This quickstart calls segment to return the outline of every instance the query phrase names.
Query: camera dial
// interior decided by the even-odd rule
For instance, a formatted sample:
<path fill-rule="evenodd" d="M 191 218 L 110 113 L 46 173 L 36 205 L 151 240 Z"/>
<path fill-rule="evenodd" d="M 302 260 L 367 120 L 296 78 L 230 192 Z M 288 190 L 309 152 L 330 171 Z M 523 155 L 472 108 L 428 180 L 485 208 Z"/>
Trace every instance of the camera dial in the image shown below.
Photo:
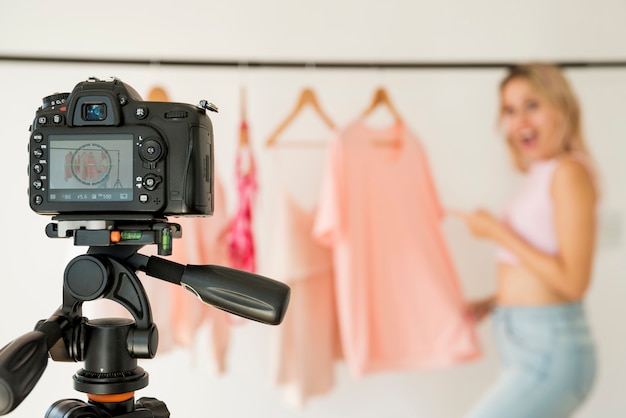
<path fill-rule="evenodd" d="M 71 93 L 58 93 L 42 98 L 43 104 L 41 109 L 53 108 L 56 106 L 64 105 L 66 101 L 70 94 Z"/>
<path fill-rule="evenodd" d="M 155 139 L 147 138 L 140 146 L 140 157 L 145 161 L 149 163 L 155 162 L 159 160 L 163 155 L 163 148 L 159 141 Z"/>

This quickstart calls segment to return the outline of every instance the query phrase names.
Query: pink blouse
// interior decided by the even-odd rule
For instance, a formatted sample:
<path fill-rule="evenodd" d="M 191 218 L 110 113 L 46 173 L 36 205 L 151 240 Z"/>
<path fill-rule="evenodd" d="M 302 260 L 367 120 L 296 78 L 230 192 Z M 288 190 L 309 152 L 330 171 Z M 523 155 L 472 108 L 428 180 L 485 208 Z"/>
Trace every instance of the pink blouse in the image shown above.
<path fill-rule="evenodd" d="M 331 146 L 314 233 L 319 240 L 333 249 L 335 284 L 340 334 L 345 359 L 354 375 L 359 376 L 371 372 L 454 365 L 477 357 L 480 353 L 473 323 L 467 315 L 461 287 L 441 229 L 442 211 L 423 146 L 417 137 L 402 123 L 383 129 L 369 128 L 363 119 L 359 119 L 344 130 Z"/>

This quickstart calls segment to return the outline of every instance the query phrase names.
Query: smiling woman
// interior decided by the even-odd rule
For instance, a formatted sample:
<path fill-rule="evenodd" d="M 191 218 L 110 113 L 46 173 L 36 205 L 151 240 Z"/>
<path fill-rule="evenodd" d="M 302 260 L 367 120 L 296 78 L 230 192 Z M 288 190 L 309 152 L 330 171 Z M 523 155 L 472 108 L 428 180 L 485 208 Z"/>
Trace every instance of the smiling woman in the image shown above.
<path fill-rule="evenodd" d="M 561 153 L 574 151 L 588 155 L 582 132 L 581 112 L 577 99 L 569 84 L 558 67 L 544 64 L 514 66 L 500 85 L 501 101 L 500 123 L 506 134 L 507 139 L 516 167 L 526 172 L 533 160 L 551 158 Z"/>
<path fill-rule="evenodd" d="M 595 244 L 597 193 L 594 170 L 582 136 L 579 105 L 568 83 L 557 67 L 545 64 L 534 64 L 513 67 L 500 86 L 500 120 L 516 167 L 526 174 L 525 182 L 506 209 L 502 221 L 483 209 L 470 213 L 458 213 L 474 235 L 494 241 L 497 245 L 498 281 L 496 295 L 470 304 L 470 311 L 478 320 L 493 310 L 495 333 L 503 363 L 502 374 L 492 389 L 467 417 L 476 418 L 515 417 L 520 418 L 567 417 L 583 403 L 594 382 L 596 367 L 595 351 L 588 327 L 582 301 L 590 283 Z"/>

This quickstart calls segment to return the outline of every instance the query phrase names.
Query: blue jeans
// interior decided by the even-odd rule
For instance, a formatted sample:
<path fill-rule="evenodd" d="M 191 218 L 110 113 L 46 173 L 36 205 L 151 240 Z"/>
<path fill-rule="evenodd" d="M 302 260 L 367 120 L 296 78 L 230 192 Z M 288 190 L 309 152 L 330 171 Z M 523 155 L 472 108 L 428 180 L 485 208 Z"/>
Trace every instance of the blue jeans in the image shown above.
<path fill-rule="evenodd" d="M 497 307 L 494 312 L 493 320 L 496 341 L 499 348 L 502 362 L 502 370 L 496 383 L 465 418 L 554 418 L 569 417 L 578 406 L 580 406 L 592 388 L 596 372 L 596 361 L 594 345 L 589 330 L 582 305 L 578 303 L 571 304 L 523 307 Z"/>

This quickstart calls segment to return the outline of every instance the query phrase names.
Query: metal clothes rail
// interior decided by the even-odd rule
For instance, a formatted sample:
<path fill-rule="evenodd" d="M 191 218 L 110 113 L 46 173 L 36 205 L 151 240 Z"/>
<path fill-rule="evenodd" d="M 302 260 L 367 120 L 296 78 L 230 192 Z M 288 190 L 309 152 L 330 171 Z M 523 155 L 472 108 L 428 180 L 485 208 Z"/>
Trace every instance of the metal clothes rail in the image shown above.
<path fill-rule="evenodd" d="M 510 67 L 518 62 L 496 61 L 341 61 L 255 60 L 209 60 L 179 59 L 115 58 L 91 57 L 45 56 L 6 55 L 0 55 L 0 61 L 44 63 L 93 64 L 126 65 L 209 67 L 266 68 L 293 69 L 297 68 L 320 69 L 471 69 L 493 69 Z M 550 61 L 564 68 L 626 68 L 626 60 L 600 60 L 596 61 L 574 60 L 570 61 Z"/>

